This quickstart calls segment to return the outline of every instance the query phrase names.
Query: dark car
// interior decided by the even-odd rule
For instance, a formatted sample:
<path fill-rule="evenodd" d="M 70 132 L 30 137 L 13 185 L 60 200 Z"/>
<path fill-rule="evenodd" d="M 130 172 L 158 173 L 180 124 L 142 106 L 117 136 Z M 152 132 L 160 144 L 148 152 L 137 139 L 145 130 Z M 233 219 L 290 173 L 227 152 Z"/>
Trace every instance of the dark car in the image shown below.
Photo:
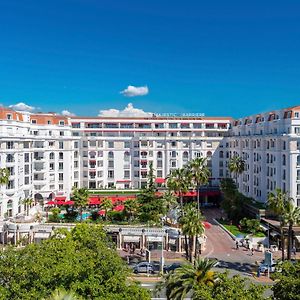
<path fill-rule="evenodd" d="M 133 267 L 133 271 L 135 274 L 142 273 L 149 273 L 153 274 L 154 272 L 154 268 L 153 264 L 152 264 L 148 262 L 140 262 L 140 263 Z"/>
<path fill-rule="evenodd" d="M 174 263 L 170 265 L 166 265 L 163 267 L 163 271 L 164 273 L 168 273 L 172 271 L 173 271 L 178 268 L 182 266 L 181 265 L 180 263 Z"/>

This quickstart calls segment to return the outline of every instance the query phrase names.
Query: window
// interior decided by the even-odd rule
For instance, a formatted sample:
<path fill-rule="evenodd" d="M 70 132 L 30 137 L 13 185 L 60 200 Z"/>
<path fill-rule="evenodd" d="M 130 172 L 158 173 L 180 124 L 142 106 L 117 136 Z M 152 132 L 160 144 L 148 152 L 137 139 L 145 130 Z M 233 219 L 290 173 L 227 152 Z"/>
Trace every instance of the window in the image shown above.
<path fill-rule="evenodd" d="M 14 147 L 14 142 L 10 142 L 12 141 L 6 143 L 6 149 L 13 149 Z"/>
<path fill-rule="evenodd" d="M 63 177 L 63 173 L 59 173 L 59 181 L 62 181 L 64 176 Z"/>
<path fill-rule="evenodd" d="M 109 168 L 113 168 L 114 166 L 114 161 L 108 161 L 108 166 Z"/>
<path fill-rule="evenodd" d="M 300 155 L 297 155 L 297 165 L 299 168 L 300 164 Z"/>
<path fill-rule="evenodd" d="M 24 171 L 25 175 L 27 175 L 31 172 L 30 171 L 29 165 L 25 165 L 24 167 Z"/>
<path fill-rule="evenodd" d="M 108 170 L 108 178 L 114 178 L 114 171 L 112 170 Z"/>
<path fill-rule="evenodd" d="M 50 163 L 49 166 L 50 171 L 54 171 L 54 163 Z"/>
<path fill-rule="evenodd" d="M 63 163 L 61 162 L 59 162 L 59 170 L 63 170 Z"/>
<path fill-rule="evenodd" d="M 7 114 L 7 120 L 12 120 L 12 115 L 11 114 Z"/>
<path fill-rule="evenodd" d="M 64 126 L 65 124 L 66 123 L 62 120 L 60 120 L 59 123 L 60 126 Z"/>
<path fill-rule="evenodd" d="M 59 152 L 59 159 L 63 159 L 63 152 Z"/>
<path fill-rule="evenodd" d="M 109 153 L 108 151 L 108 158 L 111 159 L 109 158 L 113 159 L 114 158 L 114 154 L 111 150 Z"/>
<path fill-rule="evenodd" d="M 32 119 L 31 122 L 32 124 L 36 124 L 38 122 L 34 119 Z"/>
<path fill-rule="evenodd" d="M 126 141 L 124 143 L 124 148 L 130 148 L 130 142 Z"/>
<path fill-rule="evenodd" d="M 285 166 L 286 164 L 286 156 L 284 153 L 282 156 L 282 165 Z"/>
<path fill-rule="evenodd" d="M 176 147 L 177 143 L 176 141 L 172 141 L 171 143 L 171 147 Z"/>
<path fill-rule="evenodd" d="M 50 119 L 49 121 L 48 119 L 47 124 L 50 125 L 51 123 Z"/>
<path fill-rule="evenodd" d="M 60 141 L 59 144 L 59 149 L 64 149 L 64 142 Z"/>
<path fill-rule="evenodd" d="M 130 160 L 130 153 L 129 152 L 125 152 L 124 155 L 124 160 L 125 162 L 129 162 Z"/>
<path fill-rule="evenodd" d="M 206 144 L 207 148 L 211 148 L 212 146 L 212 142 L 207 142 Z"/>
<path fill-rule="evenodd" d="M 25 162 L 29 162 L 30 158 L 30 157 L 29 153 L 25 153 L 24 156 L 24 160 Z"/>
<path fill-rule="evenodd" d="M 124 170 L 124 179 L 129 179 L 130 177 L 130 171 L 128 170 Z"/>
<path fill-rule="evenodd" d="M 63 184 L 59 184 L 59 190 L 62 191 L 63 189 Z"/>
<path fill-rule="evenodd" d="M 294 112 L 295 118 L 299 118 L 299 112 L 295 112 L 295 114 Z"/>
<path fill-rule="evenodd" d="M 54 159 L 54 154 L 55 156 L 54 152 L 51 152 L 49 156 L 49 159 L 52 159 L 50 160 Z"/>
<path fill-rule="evenodd" d="M 24 178 L 24 184 L 27 185 L 29 184 L 29 177 L 27 176 L 25 177 Z"/>
<path fill-rule="evenodd" d="M 162 170 L 157 170 L 157 176 L 158 178 L 162 178 L 163 176 Z"/>
<path fill-rule="evenodd" d="M 157 157 L 158 159 L 162 159 L 162 152 L 158 151 L 160 152 L 157 152 Z"/>
<path fill-rule="evenodd" d="M 64 136 L 64 131 L 60 131 L 60 136 Z"/>
<path fill-rule="evenodd" d="M 109 143 L 108 141 L 108 148 L 114 148 L 114 142 L 110 141 Z"/>

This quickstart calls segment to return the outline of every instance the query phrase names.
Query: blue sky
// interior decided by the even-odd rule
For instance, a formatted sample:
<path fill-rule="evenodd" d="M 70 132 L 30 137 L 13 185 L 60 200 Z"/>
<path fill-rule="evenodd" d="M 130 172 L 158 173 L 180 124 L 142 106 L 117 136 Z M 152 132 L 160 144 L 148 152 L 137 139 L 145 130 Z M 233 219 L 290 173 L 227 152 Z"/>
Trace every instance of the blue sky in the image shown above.
<path fill-rule="evenodd" d="M 203 112 L 207 115 L 227 115 L 237 117 L 283 107 L 300 104 L 300 1 L 215 1 L 113 0 L 54 0 L 32 1 L 0 0 L 0 103 L 6 106 L 22 102 L 45 111 L 61 111 L 65 109 L 79 115 L 97 115 L 99 110 L 112 108 L 123 109 L 130 101 L 136 107 L 152 112 Z M 129 97 L 119 93 L 129 85 L 149 87 L 149 93 L 143 96 Z"/>

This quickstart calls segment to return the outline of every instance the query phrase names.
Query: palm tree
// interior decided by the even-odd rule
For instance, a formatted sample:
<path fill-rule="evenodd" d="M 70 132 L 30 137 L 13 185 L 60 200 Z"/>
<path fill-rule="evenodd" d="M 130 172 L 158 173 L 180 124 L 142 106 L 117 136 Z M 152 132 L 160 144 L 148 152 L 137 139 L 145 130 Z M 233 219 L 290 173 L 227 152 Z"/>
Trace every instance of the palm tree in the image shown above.
<path fill-rule="evenodd" d="M 182 168 L 180 169 L 176 169 L 171 172 L 167 177 L 167 185 L 168 189 L 174 192 L 179 194 L 181 209 L 183 208 L 183 194 L 187 192 L 191 186 L 191 180 L 189 176 L 189 174 L 186 169 Z"/>
<path fill-rule="evenodd" d="M 167 192 L 165 192 L 162 198 L 163 202 L 164 200 L 164 205 L 166 209 L 166 218 L 168 214 L 178 206 L 177 198 L 174 195 L 169 189 Z M 171 222 L 173 225 L 173 221 L 171 218 Z"/>
<path fill-rule="evenodd" d="M 31 198 L 27 198 L 22 201 L 26 211 L 26 215 L 29 216 L 29 210 L 32 205 L 34 202 L 35 201 Z"/>
<path fill-rule="evenodd" d="M 74 293 L 65 291 L 64 289 L 58 289 L 54 291 L 49 298 L 45 299 L 48 300 L 78 300 L 82 298 L 77 297 Z"/>
<path fill-rule="evenodd" d="M 213 286 L 216 278 L 214 271 L 210 270 L 216 265 L 216 262 L 205 258 L 197 258 L 194 264 L 186 264 L 178 268 L 172 272 L 164 276 L 163 281 L 157 286 L 156 290 L 166 289 L 166 293 L 167 299 L 175 299 L 173 300 L 185 299 L 188 295 L 193 299 L 193 292 L 196 287 L 200 285 Z"/>
<path fill-rule="evenodd" d="M 132 219 L 136 215 L 139 205 L 138 206 L 138 201 L 134 199 L 130 199 L 132 200 L 126 200 L 124 203 L 124 214 L 128 216 L 127 218 L 128 220 Z"/>
<path fill-rule="evenodd" d="M 80 221 L 81 223 L 82 219 L 83 208 L 87 206 L 89 201 L 89 193 L 87 189 L 85 188 L 78 188 L 74 187 L 72 193 L 72 198 L 74 202 L 74 206 L 78 208 L 80 212 Z"/>
<path fill-rule="evenodd" d="M 105 198 L 104 198 L 101 203 L 100 206 L 100 208 L 104 210 L 105 212 L 105 220 L 107 220 L 107 212 L 113 208 L 113 205 L 111 199 Z"/>
<path fill-rule="evenodd" d="M 203 218 L 196 209 L 193 204 L 189 204 L 184 207 L 184 212 L 181 217 L 179 222 L 181 226 L 182 232 L 183 234 L 188 236 L 189 238 L 189 252 L 187 256 L 192 263 L 194 257 L 198 256 L 195 254 L 197 253 L 196 248 L 197 241 L 199 236 L 203 234 L 205 230 L 202 222 Z"/>
<path fill-rule="evenodd" d="M 293 235 L 293 226 L 299 224 L 300 222 L 300 207 L 295 207 L 292 201 L 288 201 L 290 202 L 286 203 L 286 206 L 283 218 L 284 218 L 285 223 L 288 224 L 288 242 L 287 255 L 287 259 L 290 260 L 291 258 L 291 254 Z"/>
<path fill-rule="evenodd" d="M 0 168 L 0 189 L 1 187 L 1 186 L 6 185 L 8 184 L 9 180 L 10 173 L 8 169 L 6 168 Z M 1 215 L 1 206 L 0 208 L 0 217 Z M 0 204 L 2 202 L 1 200 Z M 1 188 L 0 191 L 1 193 Z"/>
<path fill-rule="evenodd" d="M 284 253 L 285 249 L 284 230 L 285 223 L 286 225 L 284 216 L 286 212 L 286 208 L 287 204 L 291 201 L 291 199 L 288 194 L 289 193 L 283 192 L 280 188 L 276 188 L 275 193 L 269 193 L 268 198 L 268 205 L 269 209 L 275 213 L 278 216 L 280 224 L 280 228 L 282 253 L 282 260 L 286 259 Z"/>
<path fill-rule="evenodd" d="M 245 162 L 239 155 L 235 155 L 231 158 L 230 159 L 228 164 L 228 168 L 230 172 L 235 174 L 235 179 L 237 184 L 237 176 L 238 174 L 242 174 L 245 170 Z"/>
<path fill-rule="evenodd" d="M 191 161 L 190 161 L 187 167 L 188 172 L 190 172 L 192 178 L 197 190 L 197 206 L 199 213 L 200 211 L 200 186 L 208 183 L 210 175 L 210 171 L 207 167 L 206 160 L 205 158 L 197 158 Z"/>

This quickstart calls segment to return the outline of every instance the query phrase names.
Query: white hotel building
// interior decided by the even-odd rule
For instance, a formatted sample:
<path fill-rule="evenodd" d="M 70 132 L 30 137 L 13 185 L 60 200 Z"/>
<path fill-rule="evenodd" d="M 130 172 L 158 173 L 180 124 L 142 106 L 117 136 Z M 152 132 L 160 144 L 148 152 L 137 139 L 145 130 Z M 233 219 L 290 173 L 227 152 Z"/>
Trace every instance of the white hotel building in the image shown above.
<path fill-rule="evenodd" d="M 295 201 L 295 205 L 300 206 L 300 106 L 296 106 L 290 108 L 278 110 L 246 117 L 233 121 L 230 131 L 228 133 L 229 136 L 224 139 L 222 143 L 225 150 L 224 155 L 225 164 L 228 165 L 228 159 L 236 154 L 242 157 L 245 161 L 246 169 L 242 174 L 238 176 L 238 182 L 239 190 L 245 195 L 253 198 L 261 202 L 266 202 L 269 193 L 278 188 L 288 192 Z"/>
<path fill-rule="evenodd" d="M 121 189 L 126 188 L 142 188 L 146 183 L 149 166 L 152 162 L 157 178 L 162 182 L 172 169 L 180 168 L 190 160 L 197 157 L 207 157 L 211 176 L 210 185 L 218 185 L 220 178 L 226 176 L 228 158 L 236 153 L 242 156 L 246 162 L 247 169 L 239 178 L 239 188 L 245 194 L 263 202 L 267 200 L 267 193 L 278 187 L 289 191 L 294 199 L 300 198 L 300 120 L 300 106 L 235 120 L 222 117 L 163 117 L 162 116 L 125 118 L 95 117 L 64 117 L 52 113 L 44 114 L 23 113 L 0 107 L 0 168 L 9 168 L 10 174 L 9 185 L 0 187 L 0 218 L 16 215 L 24 211 L 23 200 L 28 197 L 46 201 L 57 196 L 69 197 L 72 186 L 85 187 L 92 189 L 111 188 Z"/>

